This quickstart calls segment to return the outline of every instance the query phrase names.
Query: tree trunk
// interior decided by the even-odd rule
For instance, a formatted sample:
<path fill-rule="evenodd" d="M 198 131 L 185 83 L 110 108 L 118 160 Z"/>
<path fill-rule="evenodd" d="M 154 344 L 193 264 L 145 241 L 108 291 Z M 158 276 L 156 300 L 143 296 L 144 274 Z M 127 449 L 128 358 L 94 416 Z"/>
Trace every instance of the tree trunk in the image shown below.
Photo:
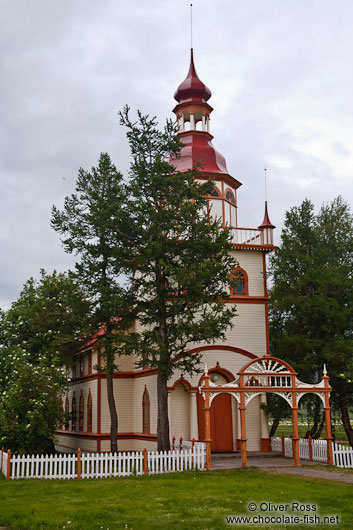
<path fill-rule="evenodd" d="M 350 421 L 348 410 L 347 399 L 346 394 L 344 390 L 343 389 L 339 396 L 339 404 L 341 415 L 342 421 L 350 446 L 353 447 L 353 430 Z"/>
<path fill-rule="evenodd" d="M 114 352 L 110 341 L 112 332 L 110 322 L 106 322 L 106 338 L 108 339 L 105 343 L 106 365 L 107 396 L 111 422 L 110 427 L 110 448 L 112 453 L 116 453 L 118 450 L 117 438 L 118 424 L 118 420 L 114 395 L 113 377 L 114 371 Z"/>
<path fill-rule="evenodd" d="M 271 429 L 269 435 L 270 438 L 274 437 L 276 431 L 280 422 L 281 418 L 281 417 L 279 414 L 274 420 L 272 424 Z"/>
<path fill-rule="evenodd" d="M 313 439 L 319 439 L 322 433 L 324 425 L 325 419 L 324 412 L 322 412 L 320 424 L 313 437 Z"/>
<path fill-rule="evenodd" d="M 168 396 L 167 383 L 168 379 L 166 375 L 160 370 L 157 377 L 157 385 L 158 407 L 157 430 L 158 441 L 157 450 L 160 451 L 169 451 L 170 447 L 169 425 L 168 410 Z"/>
<path fill-rule="evenodd" d="M 320 416 L 320 404 L 318 400 L 315 406 L 314 418 L 314 422 L 313 425 L 307 432 L 306 431 L 305 438 L 309 438 L 310 435 L 313 439 L 314 438 L 318 429 L 318 427 Z"/>
<path fill-rule="evenodd" d="M 112 373 L 107 373 L 107 395 L 111 421 L 110 430 L 110 438 L 111 452 L 115 454 L 118 450 L 117 440 L 118 420 L 114 396 L 113 385 L 113 380 Z"/>

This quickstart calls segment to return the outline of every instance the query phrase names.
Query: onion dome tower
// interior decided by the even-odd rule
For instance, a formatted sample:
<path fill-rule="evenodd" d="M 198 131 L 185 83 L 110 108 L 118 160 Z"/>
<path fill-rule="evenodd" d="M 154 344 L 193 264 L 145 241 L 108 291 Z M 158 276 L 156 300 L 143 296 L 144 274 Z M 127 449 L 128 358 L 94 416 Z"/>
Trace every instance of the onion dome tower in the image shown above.
<path fill-rule="evenodd" d="M 223 225 L 237 227 L 237 209 L 236 190 L 242 184 L 231 176 L 228 172 L 224 157 L 216 151 L 211 142 L 213 138 L 210 132 L 210 115 L 213 109 L 208 102 L 211 96 L 211 91 L 198 77 L 194 64 L 193 49 L 191 48 L 190 66 L 187 76 L 175 92 L 174 97 L 178 103 L 173 110 L 176 115 L 179 131 L 179 136 L 184 145 L 179 159 L 173 159 L 172 164 L 180 172 L 191 170 L 198 162 L 202 163 L 200 180 L 212 179 L 216 183 L 212 190 L 209 198 L 213 213 L 223 220 Z"/>

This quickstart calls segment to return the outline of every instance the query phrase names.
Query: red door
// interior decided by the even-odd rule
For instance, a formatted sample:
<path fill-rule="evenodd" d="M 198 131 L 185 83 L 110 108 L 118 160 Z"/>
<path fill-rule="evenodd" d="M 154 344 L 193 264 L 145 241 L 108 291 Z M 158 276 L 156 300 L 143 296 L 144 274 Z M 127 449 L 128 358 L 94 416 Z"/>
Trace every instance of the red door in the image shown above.
<path fill-rule="evenodd" d="M 211 437 L 212 441 L 211 448 L 213 452 L 233 452 L 233 440 L 232 417 L 231 396 L 228 394 L 219 394 L 213 399 L 211 407 Z"/>

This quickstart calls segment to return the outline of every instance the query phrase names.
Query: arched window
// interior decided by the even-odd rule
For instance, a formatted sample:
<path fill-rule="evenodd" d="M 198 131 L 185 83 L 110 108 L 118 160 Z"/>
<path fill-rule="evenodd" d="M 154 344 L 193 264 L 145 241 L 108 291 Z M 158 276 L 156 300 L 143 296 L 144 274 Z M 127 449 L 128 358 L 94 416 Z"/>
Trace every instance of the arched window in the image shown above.
<path fill-rule="evenodd" d="M 84 400 L 82 390 L 81 393 L 79 403 L 79 431 L 82 432 L 83 432 L 84 428 Z"/>
<path fill-rule="evenodd" d="M 84 375 L 84 358 L 82 354 L 79 358 L 79 373 L 80 377 Z"/>
<path fill-rule="evenodd" d="M 149 394 L 146 387 L 145 388 L 143 395 L 142 405 L 143 411 L 143 433 L 150 433 L 150 403 Z"/>
<path fill-rule="evenodd" d="M 92 398 L 90 390 L 89 392 L 87 402 L 87 432 L 92 432 L 92 418 L 93 417 L 92 410 Z"/>
<path fill-rule="evenodd" d="M 88 365 L 88 374 L 91 374 L 92 372 L 92 353 L 91 349 L 88 353 L 87 357 Z"/>
<path fill-rule="evenodd" d="M 232 191 L 228 189 L 227 191 L 226 189 L 226 193 L 225 196 L 226 200 L 227 200 L 233 204 L 235 204 L 235 199 L 234 195 Z"/>
<path fill-rule="evenodd" d="M 76 404 L 76 400 L 75 393 L 73 393 L 72 400 L 72 408 L 71 412 L 72 424 L 72 431 L 76 431 L 76 421 L 77 415 Z"/>
<path fill-rule="evenodd" d="M 65 402 L 65 413 L 64 424 L 64 428 L 65 430 L 69 430 L 69 398 L 67 394 Z"/>
<path fill-rule="evenodd" d="M 232 272 L 231 279 L 231 296 L 248 296 L 248 277 L 246 272 L 242 268 L 237 268 Z"/>
<path fill-rule="evenodd" d="M 215 197 L 220 197 L 220 194 L 217 188 L 216 187 L 212 187 L 210 190 L 209 195 Z"/>

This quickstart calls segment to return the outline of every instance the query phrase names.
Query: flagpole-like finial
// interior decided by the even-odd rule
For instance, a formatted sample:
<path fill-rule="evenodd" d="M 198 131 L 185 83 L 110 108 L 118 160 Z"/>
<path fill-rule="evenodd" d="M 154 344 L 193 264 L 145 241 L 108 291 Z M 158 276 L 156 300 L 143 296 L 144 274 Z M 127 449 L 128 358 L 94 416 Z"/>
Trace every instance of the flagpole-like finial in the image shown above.
<path fill-rule="evenodd" d="M 190 30 L 191 46 L 191 50 L 193 47 L 193 5 L 194 4 L 190 3 Z"/>
<path fill-rule="evenodd" d="M 323 375 L 326 376 L 327 376 L 327 373 L 326 364 L 324 364 L 323 369 Z"/>
<path fill-rule="evenodd" d="M 205 367 L 204 372 L 206 377 L 208 374 L 208 370 L 207 363 L 205 363 Z"/>
<path fill-rule="evenodd" d="M 264 168 L 265 178 L 265 201 L 267 201 L 267 168 Z"/>

